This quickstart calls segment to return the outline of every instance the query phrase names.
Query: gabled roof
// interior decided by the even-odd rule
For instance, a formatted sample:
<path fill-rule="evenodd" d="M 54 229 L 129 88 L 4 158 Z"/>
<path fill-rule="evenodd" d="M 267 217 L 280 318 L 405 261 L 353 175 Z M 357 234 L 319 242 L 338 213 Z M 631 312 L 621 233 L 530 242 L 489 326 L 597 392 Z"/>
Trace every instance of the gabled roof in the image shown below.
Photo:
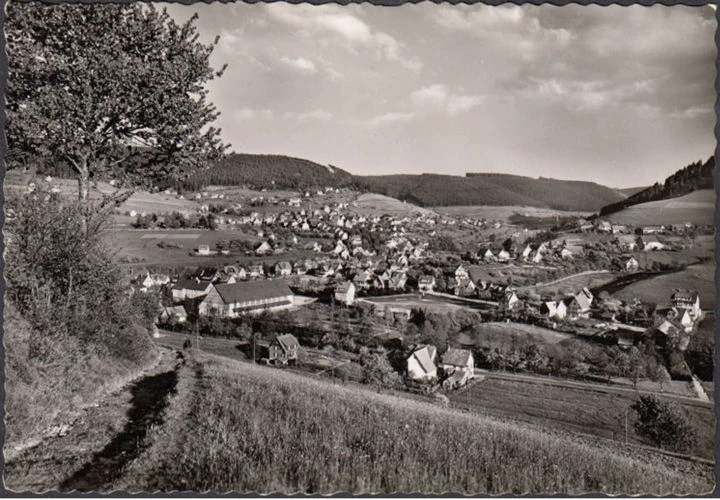
<path fill-rule="evenodd" d="M 299 348 L 299 343 L 297 339 L 294 335 L 290 334 L 283 334 L 277 336 L 275 340 L 276 340 L 278 344 L 282 347 L 284 351 L 288 351 L 292 348 Z"/>
<path fill-rule="evenodd" d="M 435 370 L 434 362 L 437 352 L 435 346 L 431 345 L 427 345 L 423 346 L 419 346 L 411 353 L 410 358 L 415 357 L 418 361 L 418 363 L 425 373 L 429 373 Z"/>
<path fill-rule="evenodd" d="M 211 283 L 210 281 L 206 281 L 193 279 L 186 279 L 184 280 L 180 280 L 173 286 L 173 290 L 185 290 L 202 291 L 206 290 Z"/>
<path fill-rule="evenodd" d="M 443 356 L 442 359 L 443 363 L 454 366 L 466 366 L 471 358 L 472 354 L 470 350 L 454 348 L 450 347 Z"/>
<path fill-rule="evenodd" d="M 238 282 L 231 284 L 219 284 L 213 285 L 225 304 L 241 303 L 253 300 L 263 300 L 284 297 L 293 294 L 285 281 L 281 280 L 259 280 L 261 281 Z"/>
<path fill-rule="evenodd" d="M 492 280 L 492 278 L 485 268 L 481 266 L 473 265 L 468 267 L 468 272 L 469 276 L 473 283 L 477 284 L 478 282 L 483 281 L 488 282 Z"/>
<path fill-rule="evenodd" d="M 348 292 L 351 288 L 355 286 L 351 281 L 346 281 L 339 284 L 338 285 L 335 290 L 336 293 L 341 293 L 343 294 Z"/>
<path fill-rule="evenodd" d="M 686 290 L 682 289 L 675 289 L 671 297 L 671 301 L 695 302 L 699 295 L 697 291 Z"/>

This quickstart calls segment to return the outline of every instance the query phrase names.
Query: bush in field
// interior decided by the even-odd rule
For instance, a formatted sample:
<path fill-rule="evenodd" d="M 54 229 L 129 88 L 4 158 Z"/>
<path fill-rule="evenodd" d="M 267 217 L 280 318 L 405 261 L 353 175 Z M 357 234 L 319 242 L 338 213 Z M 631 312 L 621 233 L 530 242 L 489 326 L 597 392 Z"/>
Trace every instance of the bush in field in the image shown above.
<path fill-rule="evenodd" d="M 647 395 L 639 398 L 631 407 L 636 413 L 637 417 L 635 428 L 638 434 L 656 446 L 680 452 L 685 452 L 693 448 L 697 440 L 697 431 L 690 422 L 681 407 L 675 403 L 663 401 L 652 395 Z"/>
<path fill-rule="evenodd" d="M 360 349 L 359 362 L 362 367 L 362 382 L 373 386 L 377 388 L 392 388 L 399 387 L 401 383 L 401 379 L 398 373 L 394 371 L 386 353 L 384 351 L 372 352 L 368 349 L 364 347 Z"/>

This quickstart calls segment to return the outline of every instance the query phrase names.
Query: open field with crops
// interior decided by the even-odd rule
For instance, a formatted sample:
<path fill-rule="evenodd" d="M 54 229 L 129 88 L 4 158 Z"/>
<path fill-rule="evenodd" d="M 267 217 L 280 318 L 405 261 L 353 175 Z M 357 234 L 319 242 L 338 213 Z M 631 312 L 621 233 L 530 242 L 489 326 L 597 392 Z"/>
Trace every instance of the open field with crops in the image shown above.
<path fill-rule="evenodd" d="M 623 442 L 625 438 L 625 420 L 626 412 L 637 397 L 632 391 L 615 392 L 610 388 L 606 391 L 593 389 L 588 386 L 582 388 L 536 383 L 526 380 L 511 380 L 490 374 L 486 379 L 450 396 L 453 406 L 468 409 L 481 414 L 521 420 L 550 429 L 585 434 Z M 714 415 L 710 405 L 688 405 L 684 407 L 699 433 L 698 443 L 693 454 L 708 459 L 712 459 L 714 446 Z M 634 414 L 631 409 L 628 413 L 628 439 L 630 443 L 643 444 L 634 431 Z"/>
<path fill-rule="evenodd" d="M 181 372 L 177 395 L 166 414 L 165 425 L 150 432 L 150 449 L 127 468 L 123 478 L 112 486 L 133 491 L 205 490 L 268 493 L 272 492 L 331 493 L 339 491 L 354 493 L 430 492 L 481 493 L 549 493 L 560 491 L 575 495 L 586 492 L 623 493 L 705 493 L 712 488 L 712 469 L 645 450 L 627 448 L 609 441 L 593 441 L 561 432 L 545 432 L 533 426 L 447 409 L 430 404 L 298 376 L 284 371 L 204 356 L 197 365 Z"/>

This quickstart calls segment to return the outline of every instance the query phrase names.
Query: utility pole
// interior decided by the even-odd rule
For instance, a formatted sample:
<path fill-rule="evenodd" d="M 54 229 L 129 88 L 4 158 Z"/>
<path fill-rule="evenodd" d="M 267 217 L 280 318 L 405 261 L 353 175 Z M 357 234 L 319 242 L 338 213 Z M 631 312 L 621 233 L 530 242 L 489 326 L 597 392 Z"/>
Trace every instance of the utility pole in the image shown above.
<path fill-rule="evenodd" d="M 254 331 L 253 331 L 251 335 L 252 337 L 252 363 L 255 364 L 256 360 L 256 335 Z"/>
<path fill-rule="evenodd" d="M 625 443 L 627 446 L 628 442 L 628 418 L 629 408 L 626 408 L 625 413 Z"/>
<path fill-rule="evenodd" d="M 196 348 L 199 352 L 200 349 L 199 342 L 199 322 L 196 321 L 195 325 L 196 327 Z"/>

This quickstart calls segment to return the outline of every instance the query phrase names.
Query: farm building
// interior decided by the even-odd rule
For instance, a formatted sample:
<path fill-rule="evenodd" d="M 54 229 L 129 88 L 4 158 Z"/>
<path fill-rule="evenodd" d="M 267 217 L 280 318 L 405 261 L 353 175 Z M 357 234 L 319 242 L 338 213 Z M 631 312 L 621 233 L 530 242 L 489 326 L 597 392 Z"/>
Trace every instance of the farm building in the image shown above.
<path fill-rule="evenodd" d="M 292 265 L 287 261 L 279 261 L 275 266 L 274 270 L 276 275 L 281 276 L 289 276 L 292 272 Z"/>
<path fill-rule="evenodd" d="M 164 324 L 165 323 L 170 323 L 174 322 L 178 323 L 182 323 L 186 322 L 187 318 L 187 314 L 185 308 L 181 305 L 173 306 L 163 307 L 159 315 L 158 319 L 158 323 Z"/>
<path fill-rule="evenodd" d="M 469 350 L 449 347 L 443 356 L 441 365 L 445 372 L 450 374 L 459 371 L 465 372 L 470 376 L 472 376 L 474 372 L 474 358 L 472 352 Z"/>
<path fill-rule="evenodd" d="M 426 275 L 420 278 L 418 282 L 418 287 L 419 291 L 424 293 L 433 291 L 436 284 L 436 280 L 434 276 Z"/>
<path fill-rule="evenodd" d="M 613 243 L 617 245 L 622 251 L 632 251 L 636 249 L 637 243 L 637 236 L 626 234 L 622 234 L 613 239 Z"/>
<path fill-rule="evenodd" d="M 197 255 L 202 256 L 207 256 L 211 255 L 210 245 L 199 245 L 196 251 Z"/>
<path fill-rule="evenodd" d="M 243 314 L 260 312 L 264 311 L 285 309 L 294 306 L 294 294 L 283 280 L 258 280 L 260 281 L 239 282 L 231 284 L 214 284 L 208 294 L 199 306 L 199 314 L 203 316 L 226 317 L 236 317 Z"/>
<path fill-rule="evenodd" d="M 350 305 L 354 304 L 356 289 L 354 283 L 350 281 L 345 282 L 341 283 L 336 287 L 334 294 L 335 301 L 343 304 Z"/>
<path fill-rule="evenodd" d="M 297 360 L 299 349 L 299 343 L 296 337 L 291 334 L 283 334 L 277 336 L 268 348 L 268 359 L 271 363 L 278 364 L 287 364 L 296 360 Z"/>
<path fill-rule="evenodd" d="M 173 301 L 176 302 L 192 299 L 207 295 L 212 287 L 212 283 L 209 281 L 205 281 L 197 279 L 191 279 L 187 280 L 179 280 L 172 288 Z"/>
<path fill-rule="evenodd" d="M 454 275 L 456 280 L 461 281 L 459 280 L 467 279 L 469 276 L 468 272 L 461 264 L 455 271 Z"/>
<path fill-rule="evenodd" d="M 484 261 L 491 261 L 495 260 L 495 256 L 490 248 L 480 248 L 477 253 L 477 257 L 483 260 Z"/>
<path fill-rule="evenodd" d="M 569 299 L 566 304 L 567 306 L 568 314 L 572 317 L 587 317 L 590 311 L 590 310 L 594 296 L 587 287 L 586 287 Z"/>
<path fill-rule="evenodd" d="M 564 301 L 547 301 L 542 304 L 540 308 L 540 312 L 548 317 L 549 319 L 554 318 L 561 320 L 567 316 L 567 309 L 566 305 Z"/>
<path fill-rule="evenodd" d="M 663 250 L 666 246 L 656 238 L 658 237 L 651 235 L 649 236 L 642 236 L 643 246 L 644 251 L 652 251 Z"/>
<path fill-rule="evenodd" d="M 671 296 L 671 301 L 674 308 L 687 310 L 692 317 L 696 318 L 700 316 L 702 311 L 700 304 L 700 298 L 698 292 L 680 289 L 676 289 Z"/>
<path fill-rule="evenodd" d="M 435 363 L 437 355 L 437 349 L 432 345 L 423 345 L 415 348 L 407 359 L 407 373 L 409 378 L 416 380 L 426 381 L 437 377 L 437 369 Z"/>

